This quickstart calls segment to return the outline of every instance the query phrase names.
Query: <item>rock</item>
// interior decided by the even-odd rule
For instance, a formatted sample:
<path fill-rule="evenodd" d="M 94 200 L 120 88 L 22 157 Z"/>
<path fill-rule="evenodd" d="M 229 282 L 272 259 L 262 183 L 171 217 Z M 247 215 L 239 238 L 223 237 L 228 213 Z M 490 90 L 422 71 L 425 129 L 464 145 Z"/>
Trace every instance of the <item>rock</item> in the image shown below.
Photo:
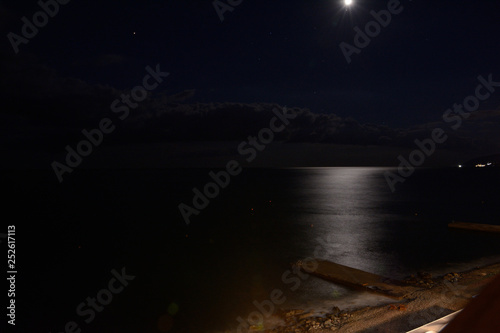
<path fill-rule="evenodd" d="M 286 313 L 286 317 L 295 316 L 301 314 L 305 313 L 304 312 L 304 310 L 300 310 L 301 309 L 297 310 L 291 310 Z"/>
<path fill-rule="evenodd" d="M 303 314 L 299 316 L 299 320 L 300 320 L 312 317 L 314 315 L 311 313 L 307 313 Z"/>
<path fill-rule="evenodd" d="M 341 312 L 340 307 L 339 309 L 336 305 L 334 308 L 333 306 L 332 313 L 335 317 L 336 316 Z"/>
<path fill-rule="evenodd" d="M 389 310 L 393 310 L 406 311 L 407 309 L 407 308 L 405 304 L 400 304 L 396 305 L 394 304 L 390 304 L 388 308 Z"/>
<path fill-rule="evenodd" d="M 460 280 L 461 279 L 461 275 L 457 273 L 451 273 L 447 274 L 442 278 L 450 282 L 456 282 Z"/>

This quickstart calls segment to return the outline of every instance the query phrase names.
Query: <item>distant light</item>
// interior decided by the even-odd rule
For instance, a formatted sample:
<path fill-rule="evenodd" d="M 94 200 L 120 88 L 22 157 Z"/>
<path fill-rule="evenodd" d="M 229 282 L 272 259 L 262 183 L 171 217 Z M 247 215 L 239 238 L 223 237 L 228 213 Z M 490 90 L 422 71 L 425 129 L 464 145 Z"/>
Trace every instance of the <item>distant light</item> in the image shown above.
<path fill-rule="evenodd" d="M 353 1 L 351 0 L 345 0 L 344 2 L 346 6 L 348 6 L 352 5 Z"/>
<path fill-rule="evenodd" d="M 458 165 L 459 168 L 462 168 L 462 165 Z"/>
<path fill-rule="evenodd" d="M 492 165 L 492 163 L 487 163 L 488 166 Z"/>

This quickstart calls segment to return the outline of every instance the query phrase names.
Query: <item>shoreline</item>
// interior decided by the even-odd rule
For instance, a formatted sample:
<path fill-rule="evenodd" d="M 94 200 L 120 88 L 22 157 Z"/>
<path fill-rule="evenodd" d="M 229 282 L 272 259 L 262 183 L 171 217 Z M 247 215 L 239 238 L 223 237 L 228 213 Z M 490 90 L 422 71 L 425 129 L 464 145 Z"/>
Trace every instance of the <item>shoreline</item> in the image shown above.
<path fill-rule="evenodd" d="M 406 332 L 464 308 L 475 295 L 479 294 L 483 287 L 500 273 L 500 263 L 467 270 L 457 273 L 453 272 L 443 275 L 432 277 L 430 273 L 421 273 L 415 276 L 411 276 L 404 280 L 409 289 L 409 293 L 400 300 L 392 300 L 388 298 L 390 305 L 364 306 L 344 311 L 336 307 L 320 316 L 300 309 L 281 310 L 275 317 L 273 321 L 281 323 L 272 328 L 264 329 L 251 328 L 248 332 L 285 333 L 311 332 L 315 333 L 336 332 Z"/>

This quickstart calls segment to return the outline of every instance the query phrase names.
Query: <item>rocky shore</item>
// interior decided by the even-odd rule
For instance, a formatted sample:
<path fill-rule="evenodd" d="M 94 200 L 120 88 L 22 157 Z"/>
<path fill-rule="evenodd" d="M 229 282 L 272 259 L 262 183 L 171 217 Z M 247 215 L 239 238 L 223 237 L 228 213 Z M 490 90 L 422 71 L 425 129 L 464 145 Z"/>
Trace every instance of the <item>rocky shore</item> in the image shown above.
<path fill-rule="evenodd" d="M 408 287 L 409 293 L 401 300 L 389 305 L 361 308 L 347 311 L 335 307 L 330 311 L 320 316 L 306 312 L 300 309 L 286 310 L 279 314 L 284 325 L 270 329 L 254 329 L 249 332 L 286 333 L 294 333 L 311 332 L 315 333 L 334 332 L 361 332 L 365 333 L 374 332 L 406 332 L 461 309 L 465 307 L 472 297 L 478 294 L 487 283 L 500 273 L 500 263 L 489 266 L 475 269 L 470 271 L 458 273 L 454 272 L 441 276 L 434 277 L 429 273 L 422 272 L 409 276 L 403 281 Z"/>

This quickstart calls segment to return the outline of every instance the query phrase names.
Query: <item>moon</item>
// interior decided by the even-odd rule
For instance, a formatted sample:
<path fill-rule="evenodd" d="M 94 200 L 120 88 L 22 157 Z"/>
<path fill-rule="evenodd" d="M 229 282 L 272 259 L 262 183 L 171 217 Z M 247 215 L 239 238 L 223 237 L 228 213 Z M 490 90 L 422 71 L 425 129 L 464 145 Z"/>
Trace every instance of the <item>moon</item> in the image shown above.
<path fill-rule="evenodd" d="M 344 0 L 345 5 L 348 6 L 352 5 L 353 1 L 351 0 Z"/>

